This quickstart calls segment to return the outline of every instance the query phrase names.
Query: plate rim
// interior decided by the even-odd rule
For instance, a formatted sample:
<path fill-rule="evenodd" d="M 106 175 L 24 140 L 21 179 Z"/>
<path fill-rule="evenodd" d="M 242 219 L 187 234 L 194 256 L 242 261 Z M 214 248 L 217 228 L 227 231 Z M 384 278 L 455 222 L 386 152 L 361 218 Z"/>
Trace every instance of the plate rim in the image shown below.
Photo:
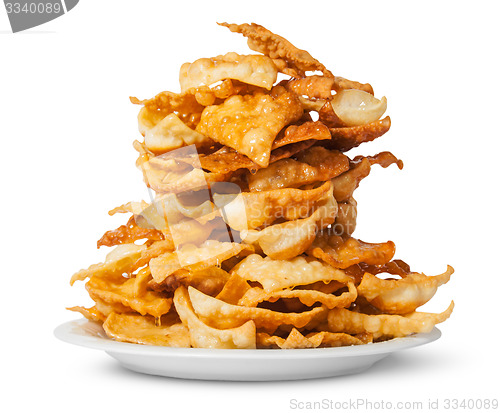
<path fill-rule="evenodd" d="M 272 359 L 303 358 L 344 357 L 355 357 L 390 353 L 430 343 L 437 340 L 441 337 L 441 332 L 436 326 L 429 333 L 419 333 L 400 338 L 396 338 L 382 342 L 365 344 L 366 345 L 304 349 L 218 349 L 182 348 L 136 344 L 116 341 L 106 337 L 99 337 L 86 332 L 83 327 L 88 324 L 100 327 L 98 323 L 82 318 L 62 323 L 54 329 L 53 334 L 61 341 L 80 346 L 115 353 L 156 357 L 223 358 L 227 359 L 256 358 Z"/>

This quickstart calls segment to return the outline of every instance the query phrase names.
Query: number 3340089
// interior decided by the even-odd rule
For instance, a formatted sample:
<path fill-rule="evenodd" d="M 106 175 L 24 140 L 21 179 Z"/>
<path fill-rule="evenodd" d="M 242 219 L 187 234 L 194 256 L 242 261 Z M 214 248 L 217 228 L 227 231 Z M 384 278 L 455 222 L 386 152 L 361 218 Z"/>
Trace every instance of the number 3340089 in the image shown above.
<path fill-rule="evenodd" d="M 7 3 L 5 4 L 8 14 L 22 14 L 20 13 L 29 14 L 41 14 L 48 13 L 48 14 L 61 12 L 61 3 L 25 3 L 21 5 L 20 3 Z"/>

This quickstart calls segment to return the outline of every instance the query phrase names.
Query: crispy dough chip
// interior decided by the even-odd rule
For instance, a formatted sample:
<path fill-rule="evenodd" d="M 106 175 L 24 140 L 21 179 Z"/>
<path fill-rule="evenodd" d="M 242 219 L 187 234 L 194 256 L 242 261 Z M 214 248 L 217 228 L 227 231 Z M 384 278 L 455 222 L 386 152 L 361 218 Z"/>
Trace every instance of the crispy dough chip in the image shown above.
<path fill-rule="evenodd" d="M 318 140 L 324 140 L 332 138 L 328 129 L 321 122 L 306 122 L 298 126 L 291 125 L 284 129 L 284 132 L 279 134 L 273 143 L 269 161 L 270 164 L 291 156 L 313 145 Z M 245 155 L 241 154 L 233 149 L 226 146 L 209 155 L 200 154 L 199 159 L 200 164 L 203 169 L 216 173 L 226 173 L 242 169 L 247 169 L 255 172 L 262 168 Z"/>
<path fill-rule="evenodd" d="M 284 188 L 297 187 L 331 179 L 349 170 L 349 160 L 345 155 L 338 151 L 332 151 L 320 146 L 314 146 L 296 155 L 298 160 L 290 159 L 284 159 L 274 163 L 268 167 L 260 170 L 253 174 L 247 174 L 247 180 L 250 191 L 260 191 Z"/>
<path fill-rule="evenodd" d="M 222 301 L 204 294 L 190 286 L 188 289 L 190 299 L 195 312 L 202 320 L 208 324 L 218 328 L 233 328 L 249 321 L 252 320 L 257 328 L 261 328 L 270 331 L 275 331 L 280 325 L 291 325 L 299 328 L 303 327 L 326 311 L 321 307 L 316 307 L 308 311 L 301 313 L 282 313 L 262 308 L 237 306 Z M 225 316 L 221 317 L 222 313 Z"/>
<path fill-rule="evenodd" d="M 315 206 L 317 202 L 327 197 L 331 187 L 330 181 L 324 182 L 324 184 L 317 188 L 305 190 L 290 188 L 275 190 L 256 192 L 242 192 L 235 197 L 232 195 L 214 194 L 214 201 L 217 206 L 224 209 L 224 219 L 231 228 L 238 231 L 257 228 L 261 226 L 270 224 L 279 218 L 284 218 L 287 220 L 293 220 L 305 215 Z"/>
<path fill-rule="evenodd" d="M 310 333 L 305 336 L 296 329 L 294 327 L 286 339 L 278 336 L 271 336 L 266 333 L 257 333 L 257 348 L 264 348 L 297 349 L 325 347 L 336 347 L 345 346 L 366 344 L 366 339 L 365 341 L 355 336 L 353 336 L 343 333 L 332 333 L 324 331 L 315 333 Z"/>
<path fill-rule="evenodd" d="M 126 225 L 122 225 L 114 230 L 108 231 L 98 240 L 97 245 L 98 249 L 102 246 L 112 246 L 131 243 L 138 240 L 143 239 L 154 241 L 162 240 L 165 238 L 162 232 L 155 229 L 142 228 L 137 225 L 134 215 L 129 220 Z"/>
<path fill-rule="evenodd" d="M 199 290 L 208 295 L 214 296 L 220 293 L 230 277 L 230 274 L 218 267 L 211 267 L 206 269 L 194 272 L 181 269 L 170 275 L 160 284 L 153 282 L 149 284 L 153 289 L 161 291 L 168 291 L 173 292 L 181 285 L 186 287 L 191 286 Z"/>
<path fill-rule="evenodd" d="M 198 103 L 194 94 L 189 92 L 178 94 L 166 91 L 158 94 L 154 98 L 142 100 L 133 97 L 129 98 L 132 103 L 144 106 L 139 113 L 138 117 L 139 129 L 140 133 L 145 135 L 146 131 L 152 128 L 169 114 L 176 114 L 182 122 L 192 129 L 196 127 L 200 119 L 204 106 Z"/>
<path fill-rule="evenodd" d="M 66 309 L 68 310 L 78 312 L 84 316 L 87 319 L 91 321 L 99 322 L 103 323 L 106 319 L 106 315 L 105 315 L 101 312 L 94 306 L 90 308 L 86 308 L 81 306 L 73 306 L 75 307 L 70 307 Z"/>
<path fill-rule="evenodd" d="M 307 71 L 320 71 L 329 76 L 333 76 L 322 63 L 315 59 L 306 51 L 297 48 L 287 40 L 280 36 L 273 33 L 264 27 L 254 23 L 250 24 L 238 24 L 218 23 L 219 25 L 227 27 L 230 31 L 239 33 L 248 38 L 248 45 L 250 49 L 261 53 L 273 59 L 277 59 L 286 62 L 286 67 L 292 69 L 292 72 L 288 72 L 282 66 L 281 71 L 288 74 L 303 74 Z M 275 61 L 278 65 L 280 63 Z"/>
<path fill-rule="evenodd" d="M 194 144 L 198 147 L 204 147 L 212 145 L 213 141 L 200 133 L 190 128 L 175 114 L 171 113 L 158 122 L 154 127 L 145 130 L 145 146 L 155 154 L 161 154 L 177 148 Z"/>
<path fill-rule="evenodd" d="M 300 96 L 306 96 L 311 99 L 329 99 L 332 95 L 332 89 L 335 81 L 333 77 L 319 76 L 315 75 L 313 76 L 308 76 L 304 78 L 290 80 L 285 83 L 285 87 Z"/>
<path fill-rule="evenodd" d="M 255 230 L 241 231 L 241 238 L 247 243 L 258 245 L 267 256 L 273 259 L 284 260 L 293 258 L 301 254 L 306 251 L 314 240 L 317 231 L 328 226 L 334 222 L 338 210 L 337 203 L 331 192 L 330 195 L 324 200 L 320 202 L 312 214 L 306 218 L 286 222 L 269 226 L 260 231 Z"/>
<path fill-rule="evenodd" d="M 334 178 L 331 180 L 334 190 L 334 195 L 338 202 L 344 202 L 351 198 L 354 191 L 359 185 L 360 181 L 369 175 L 373 164 L 378 164 L 385 168 L 394 163 L 401 169 L 403 168 L 403 163 L 399 160 L 390 152 L 383 152 L 371 157 L 356 156 L 352 162 L 351 162 L 349 170 Z"/>
<path fill-rule="evenodd" d="M 245 349 L 256 349 L 256 341 L 255 337 L 256 333 L 254 321 L 250 320 L 243 324 L 235 328 L 221 330 L 209 326 L 199 319 L 194 311 L 187 291 L 185 287 L 180 287 L 175 291 L 174 300 L 175 307 L 184 325 L 188 327 L 191 344 L 194 348 Z"/>
<path fill-rule="evenodd" d="M 340 236 L 326 232 L 318 235 L 307 252 L 310 255 L 322 260 L 336 268 L 344 269 L 351 266 L 362 262 L 371 265 L 381 265 L 385 264 L 391 260 L 395 253 L 395 244 L 391 241 L 383 243 L 368 243 L 350 237 L 345 239 Z"/>
<path fill-rule="evenodd" d="M 385 113 L 387 106 L 387 100 L 384 96 L 379 100 L 369 93 L 360 90 L 352 89 L 339 91 L 331 100 L 331 105 L 334 112 L 339 118 L 343 124 L 349 127 L 365 125 L 376 121 Z"/>
<path fill-rule="evenodd" d="M 177 320 L 170 318 L 162 318 L 161 325 L 157 326 L 153 318 L 129 314 L 121 314 L 111 313 L 103 325 L 104 330 L 108 336 L 118 341 L 149 345 L 176 347 L 190 347 L 190 340 L 187 328 Z"/>
<path fill-rule="evenodd" d="M 382 337 L 388 338 L 399 337 L 403 337 L 415 333 L 429 333 L 435 325 L 444 321 L 451 315 L 454 307 L 453 301 L 448 308 L 443 312 L 438 314 L 421 312 L 414 312 L 404 316 L 398 315 L 369 315 L 356 312 L 341 308 L 336 308 L 329 311 L 328 318 L 328 327 L 331 332 L 342 332 L 350 334 L 371 333 L 375 339 Z"/>
<path fill-rule="evenodd" d="M 260 303 L 266 301 L 274 302 L 279 299 L 286 298 L 298 298 L 300 302 L 309 307 L 313 306 L 316 303 L 321 303 L 329 309 L 340 307 L 347 307 L 357 299 L 357 290 L 353 283 L 349 281 L 347 291 L 338 296 L 311 289 L 288 289 L 272 292 L 268 292 L 258 287 L 251 288 L 239 299 L 238 304 L 244 306 L 251 307 L 255 307 Z"/>
<path fill-rule="evenodd" d="M 246 280 L 258 282 L 266 292 L 273 292 L 301 285 L 311 284 L 318 281 L 329 282 L 335 280 L 346 284 L 353 279 L 341 271 L 319 261 L 309 260 L 301 256 L 295 258 L 290 260 L 274 260 L 268 257 L 262 258 L 260 255 L 252 254 L 240 262 L 232 271 L 242 278 Z"/>
<path fill-rule="evenodd" d="M 226 79 L 233 79 L 270 90 L 277 78 L 277 69 L 272 60 L 268 56 L 254 55 L 239 55 L 231 51 L 230 53 L 212 58 L 202 58 L 197 60 L 192 63 L 184 63 L 180 69 L 179 79 L 181 87 L 181 91 L 184 92 L 191 88 L 195 88 L 204 85 L 210 85 L 216 82 Z"/>
<path fill-rule="evenodd" d="M 199 271 L 218 265 L 223 261 L 240 253 L 245 249 L 252 250 L 253 248 L 249 246 L 230 242 L 221 242 L 213 240 L 208 240 L 198 246 L 191 244 L 187 244 L 175 251 L 168 252 L 150 260 L 149 264 L 154 281 L 159 284 L 163 282 L 169 275 L 182 268 L 192 272 Z"/>
<path fill-rule="evenodd" d="M 357 213 L 357 202 L 351 197 L 345 201 L 338 203 L 338 211 L 337 216 L 335 222 L 332 227 L 332 231 L 337 235 L 345 236 L 350 237 L 354 231 L 356 227 Z"/>
<path fill-rule="evenodd" d="M 77 280 L 82 281 L 92 276 L 106 277 L 112 279 L 119 279 L 124 272 L 132 272 L 132 267 L 135 261 L 139 259 L 142 253 L 146 248 L 145 244 L 140 246 L 133 244 L 124 244 L 118 246 L 106 256 L 105 262 L 91 265 L 88 269 L 83 269 L 74 274 L 71 278 L 70 283 L 72 286 Z"/>
<path fill-rule="evenodd" d="M 226 302 L 230 304 L 238 304 L 238 302 L 251 287 L 249 285 L 247 281 L 236 273 L 232 273 L 221 291 L 216 297 L 218 299 Z"/>
<path fill-rule="evenodd" d="M 364 297 L 374 306 L 385 313 L 390 314 L 405 314 L 413 312 L 419 307 L 427 302 L 433 297 L 436 292 L 438 287 L 448 282 L 454 271 L 452 267 L 448 266 L 447 271 L 437 276 L 427 276 L 423 274 L 413 273 L 406 275 L 405 278 L 396 280 L 381 279 L 369 273 L 365 273 L 358 289 L 359 294 Z"/>
<path fill-rule="evenodd" d="M 96 298 L 106 303 L 111 304 L 117 303 L 129 308 L 143 315 L 149 314 L 155 317 L 159 317 L 167 313 L 170 309 L 172 302 L 172 298 L 166 298 L 163 294 L 152 291 L 143 291 L 140 296 L 136 296 L 136 282 L 135 278 L 128 279 L 123 277 L 118 281 L 110 281 L 94 275 L 86 284 L 86 288 L 89 294 L 92 299 Z"/>
<path fill-rule="evenodd" d="M 390 117 L 388 116 L 384 118 L 361 126 L 341 127 L 331 127 L 330 130 L 332 137 L 330 141 L 328 141 L 328 147 L 332 149 L 336 149 L 344 152 L 356 147 L 365 142 L 370 142 L 386 133 L 390 129 L 391 123 Z"/>
<path fill-rule="evenodd" d="M 286 92 L 275 98 L 270 95 L 259 93 L 244 96 L 236 95 L 225 100 L 223 104 L 215 106 L 209 106 L 203 111 L 200 122 L 197 127 L 197 131 L 224 145 L 228 146 L 247 156 L 259 166 L 266 167 L 269 163 L 272 144 L 278 133 L 283 127 L 298 120 L 303 112 L 300 102 L 296 95 Z"/>

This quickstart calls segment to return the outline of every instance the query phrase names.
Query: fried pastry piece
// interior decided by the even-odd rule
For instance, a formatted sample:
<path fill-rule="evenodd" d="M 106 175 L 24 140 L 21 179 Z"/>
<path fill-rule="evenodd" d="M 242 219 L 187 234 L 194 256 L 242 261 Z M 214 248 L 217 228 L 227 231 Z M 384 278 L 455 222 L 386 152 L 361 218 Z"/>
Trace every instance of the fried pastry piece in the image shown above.
<path fill-rule="evenodd" d="M 350 237 L 354 231 L 356 227 L 357 211 L 357 202 L 351 197 L 345 201 L 338 203 L 338 211 L 336 219 L 332 227 L 332 231 L 337 235 L 348 237 Z"/>
<path fill-rule="evenodd" d="M 306 251 L 314 240 L 317 231 L 322 229 L 333 223 L 337 214 L 337 203 L 331 192 L 325 200 L 318 203 L 317 207 L 309 217 L 286 222 L 269 226 L 260 231 L 254 230 L 242 231 L 240 235 L 244 242 L 258 246 L 269 257 L 273 259 L 284 260 L 296 257 Z"/>
<path fill-rule="evenodd" d="M 350 127 L 366 125 L 376 121 L 385 113 L 387 106 L 387 101 L 385 97 L 379 100 L 369 93 L 360 90 L 352 89 L 340 91 L 330 99 L 331 108 L 335 114 L 345 126 Z"/>
<path fill-rule="evenodd" d="M 398 160 L 391 152 L 382 152 L 374 156 L 370 157 L 357 156 L 350 164 L 350 170 L 336 177 L 331 180 L 334 190 L 334 195 L 338 202 L 344 202 L 351 198 L 354 191 L 358 186 L 361 180 L 368 176 L 370 173 L 372 164 L 378 164 L 385 168 L 394 163 L 401 169 L 403 168 L 403 164 L 401 160 Z"/>
<path fill-rule="evenodd" d="M 119 341 L 139 344 L 150 345 L 174 347 L 190 347 L 190 337 L 187 329 L 177 318 L 172 316 L 162 317 L 159 326 L 152 317 L 147 317 L 131 314 L 123 314 L 111 313 L 107 318 L 103 326 L 106 333 L 109 337 Z"/>
<path fill-rule="evenodd" d="M 82 281 L 89 277 L 96 276 L 103 277 L 105 276 L 109 279 L 120 279 L 123 273 L 131 273 L 134 269 L 133 267 L 135 262 L 140 258 L 142 252 L 148 248 L 144 245 L 139 246 L 132 243 L 133 244 L 125 244 L 115 247 L 106 257 L 105 262 L 91 265 L 88 269 L 83 269 L 74 274 L 71 278 L 70 283 L 72 285 L 77 281 Z"/>
<path fill-rule="evenodd" d="M 277 219 L 283 218 L 287 220 L 295 220 L 306 214 L 315 206 L 317 202 L 327 198 L 332 184 L 328 181 L 319 187 L 306 190 L 291 188 L 257 192 L 242 192 L 236 196 L 232 194 L 213 194 L 214 201 L 218 208 L 222 209 L 225 222 L 233 229 L 237 231 L 249 230 L 273 223 Z"/>
<path fill-rule="evenodd" d="M 319 122 L 306 122 L 298 126 L 296 125 L 290 125 L 279 134 L 273 143 L 269 161 L 270 164 L 289 157 L 310 147 L 318 140 L 324 140 L 332 138 L 328 128 Z M 225 146 L 211 154 L 207 155 L 199 154 L 199 163 L 203 169 L 216 173 L 227 173 L 235 171 L 239 169 L 247 169 L 254 172 L 262 168 L 245 155 L 241 154 L 233 149 Z M 194 160 L 185 160 L 189 162 L 197 162 Z"/>
<path fill-rule="evenodd" d="M 381 279 L 370 273 L 365 273 L 361 282 L 358 288 L 358 293 L 365 298 L 374 306 L 386 314 L 405 314 L 413 312 L 419 307 L 427 302 L 433 297 L 436 292 L 438 287 L 448 282 L 454 271 L 452 267 L 448 266 L 447 271 L 437 276 L 428 276 L 418 273 L 411 273 L 407 275 L 402 279 Z"/>
<path fill-rule="evenodd" d="M 210 106 L 204 109 L 199 123 L 196 130 L 209 137 L 215 141 L 230 147 L 247 156 L 254 162 L 262 167 L 266 167 L 269 163 L 272 144 L 278 133 L 283 127 L 300 119 L 303 111 L 300 102 L 295 94 L 286 92 L 277 97 L 260 93 L 242 96 L 238 95 L 226 99 L 222 105 Z"/>
<path fill-rule="evenodd" d="M 336 149 L 344 152 L 358 146 L 362 143 L 372 141 L 386 133 L 390 129 L 391 123 L 390 117 L 388 116 L 384 118 L 361 126 L 341 127 L 336 126 L 330 128 L 332 139 L 327 143 L 327 147 L 331 149 Z M 319 120 L 324 121 L 324 118 Z"/>
<path fill-rule="evenodd" d="M 155 229 L 142 228 L 137 225 L 134 215 L 129 220 L 126 225 L 122 225 L 114 230 L 108 231 L 98 240 L 97 245 L 98 249 L 102 246 L 109 246 L 107 247 L 118 245 L 132 243 L 138 240 L 145 239 L 152 241 L 164 240 L 165 238 L 162 232 Z"/>
<path fill-rule="evenodd" d="M 188 327 L 191 346 L 195 348 L 244 349 L 256 349 L 256 334 L 255 323 L 251 320 L 237 327 L 223 330 L 211 327 L 204 323 L 196 314 L 193 309 L 187 289 L 181 286 L 175 291 L 174 300 L 175 307 L 184 325 Z"/>
<path fill-rule="evenodd" d="M 350 283 L 353 279 L 343 271 L 335 268 L 316 260 L 307 259 L 302 256 L 296 257 L 290 260 L 274 260 L 269 257 L 264 258 L 256 254 L 252 254 L 247 257 L 238 264 L 231 272 L 236 274 L 243 279 L 259 283 L 266 292 L 273 292 L 302 285 L 308 285 L 320 281 L 327 283 L 333 281 L 338 281 L 344 284 Z"/>
<path fill-rule="evenodd" d="M 327 232 L 318 234 L 307 254 L 317 258 L 331 265 L 332 267 L 344 269 L 362 262 L 371 265 L 382 265 L 387 263 L 393 258 L 395 251 L 395 244 L 391 241 L 383 243 L 368 243 L 350 237 L 346 238 Z"/>
<path fill-rule="evenodd" d="M 444 321 L 451 315 L 454 307 L 453 301 L 446 310 L 439 314 L 420 312 L 414 312 L 403 316 L 399 315 L 369 315 L 356 312 L 341 308 L 336 308 L 329 311 L 328 318 L 328 329 L 332 332 L 343 332 L 349 334 L 371 333 L 375 339 L 383 337 L 386 338 L 403 337 L 415 333 L 429 333 L 435 325 Z"/>
<path fill-rule="evenodd" d="M 261 328 L 265 330 L 273 332 L 281 325 L 290 325 L 300 328 L 305 326 L 315 318 L 325 313 L 325 308 L 319 307 L 312 308 L 308 311 L 300 313 L 282 313 L 262 308 L 233 305 L 204 294 L 190 286 L 188 289 L 190 299 L 195 312 L 202 321 L 216 328 L 234 328 L 252 320 L 257 328 Z M 224 317 L 219 316 L 224 313 Z"/>
<path fill-rule="evenodd" d="M 253 250 L 252 246 L 229 242 L 221 242 L 213 240 L 208 240 L 198 246 L 191 244 L 184 245 L 175 251 L 168 252 L 150 260 L 149 263 L 154 282 L 158 284 L 163 283 L 167 277 L 182 268 L 192 272 L 200 271 L 218 265 L 223 261 L 238 254 L 244 250 Z"/>
<path fill-rule="evenodd" d="M 347 157 L 338 151 L 330 151 L 323 147 L 319 146 L 314 146 L 297 154 L 297 160 L 291 159 L 284 159 L 274 163 L 268 167 L 260 170 L 253 174 L 247 173 L 247 178 L 248 186 L 251 191 L 262 191 L 283 188 L 292 188 L 310 184 L 331 179 L 349 170 L 349 161 Z"/>
<path fill-rule="evenodd" d="M 216 82 L 227 79 L 233 79 L 270 90 L 277 78 L 277 69 L 273 62 L 269 57 L 260 55 L 239 55 L 233 52 L 211 58 L 202 58 L 197 60 L 192 63 L 184 63 L 180 69 L 179 79 L 182 92 L 204 85 L 210 85 Z"/>
<path fill-rule="evenodd" d="M 368 342 L 357 337 L 343 333 L 332 333 L 324 331 L 314 333 L 310 333 L 305 336 L 296 329 L 294 327 L 286 339 L 278 336 L 272 336 L 266 333 L 257 333 L 257 348 L 264 348 L 297 349 L 325 347 L 335 347 L 365 344 Z"/>
<path fill-rule="evenodd" d="M 302 78 L 289 80 L 284 83 L 285 88 L 294 92 L 300 96 L 306 96 L 311 99 L 326 99 L 331 98 L 333 86 L 336 80 L 332 77 L 319 76 L 315 75 L 313 76 L 309 76 Z"/>
<path fill-rule="evenodd" d="M 275 59 L 275 63 L 279 66 L 284 73 L 294 76 L 299 75 L 303 76 L 306 71 L 320 71 L 333 78 L 333 76 L 322 63 L 315 59 L 306 51 L 297 48 L 287 40 L 280 36 L 273 33 L 264 27 L 254 23 L 250 24 L 238 24 L 218 23 L 219 25 L 227 27 L 230 31 L 239 33 L 248 38 L 248 45 L 250 49 L 264 54 L 272 59 Z M 286 62 L 286 67 L 280 66 L 280 61 Z"/>
<path fill-rule="evenodd" d="M 348 291 L 337 296 L 333 294 L 310 289 L 287 289 L 271 292 L 267 292 L 261 288 L 257 287 L 251 288 L 238 300 L 238 305 L 250 307 L 255 307 L 260 303 L 265 301 L 274 302 L 280 299 L 298 298 L 302 304 L 311 307 L 316 303 L 320 303 L 329 309 L 340 307 L 347 307 L 357 299 L 357 291 L 353 282 L 347 282 Z"/>
<path fill-rule="evenodd" d="M 213 141 L 202 134 L 190 128 L 175 114 L 171 113 L 156 123 L 153 127 L 149 128 L 144 127 L 145 146 L 155 154 L 161 154 L 184 146 L 195 145 L 199 148 L 203 148 L 213 145 Z M 145 111 L 148 109 L 144 108 L 140 111 Z"/>
<path fill-rule="evenodd" d="M 130 308 L 128 312 L 135 311 L 143 315 L 149 314 L 155 317 L 159 317 L 169 312 L 172 302 L 172 298 L 167 298 L 164 294 L 149 290 L 140 292 L 143 294 L 136 295 L 136 279 L 121 277 L 121 279 L 111 281 L 105 278 L 97 276 L 92 276 L 85 286 L 91 298 L 99 300 L 109 304 L 120 304 L 125 307 Z"/>
<path fill-rule="evenodd" d="M 75 306 L 73 307 L 68 307 L 67 310 L 73 311 L 81 314 L 87 319 L 91 321 L 102 323 L 106 320 L 106 315 L 105 315 L 94 306 L 90 308 L 86 308 L 81 306 Z"/>
<path fill-rule="evenodd" d="M 181 94 L 166 91 L 158 94 L 153 98 L 150 99 L 140 100 L 135 97 L 130 97 L 130 101 L 134 104 L 144 105 L 144 107 L 139 113 L 138 119 L 139 125 L 139 130 L 144 137 L 147 130 L 152 128 L 169 114 L 174 114 L 189 128 L 194 129 L 199 122 L 204 106 L 198 103 L 194 94 L 190 92 L 181 93 Z"/>
<path fill-rule="evenodd" d="M 191 286 L 208 295 L 215 296 L 220 293 L 230 277 L 230 274 L 218 267 L 211 267 L 206 269 L 198 271 L 189 271 L 181 269 L 168 276 L 162 283 L 150 282 L 149 285 L 153 290 L 173 292 L 181 285 L 186 287 Z"/>

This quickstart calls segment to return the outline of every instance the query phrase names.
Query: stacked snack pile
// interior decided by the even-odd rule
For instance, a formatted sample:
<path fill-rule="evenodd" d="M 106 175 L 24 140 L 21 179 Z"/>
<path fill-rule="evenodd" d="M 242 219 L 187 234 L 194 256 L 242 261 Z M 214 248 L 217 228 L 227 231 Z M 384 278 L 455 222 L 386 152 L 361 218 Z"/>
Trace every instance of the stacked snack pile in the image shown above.
<path fill-rule="evenodd" d="M 86 288 L 95 306 L 70 308 L 101 324 L 108 337 L 121 341 L 159 346 L 244 349 L 263 348 L 313 348 L 366 344 L 428 331 L 451 315 L 453 304 L 440 314 L 415 311 L 433 297 L 438 287 L 448 281 L 454 269 L 433 277 L 411 271 L 405 262 L 394 259 L 394 242 L 368 243 L 351 237 L 355 228 L 357 206 L 352 194 L 374 165 L 403 167 L 402 162 L 389 152 L 350 158 L 344 153 L 389 131 L 390 117 L 382 118 L 387 106 L 386 98 L 376 99 L 371 86 L 334 76 L 324 65 L 283 38 L 256 24 L 222 24 L 248 38 L 248 47 L 259 54 L 241 55 L 233 53 L 183 64 L 180 70 L 181 93 L 163 92 L 149 100 L 130 99 L 142 106 L 138 118 L 143 141 L 133 143 L 139 154 L 137 164 L 152 195 L 150 202 L 129 202 L 109 212 L 131 214 L 126 224 L 105 233 L 97 246 L 115 247 L 103 261 L 73 275 L 71 282 L 88 279 Z"/>

